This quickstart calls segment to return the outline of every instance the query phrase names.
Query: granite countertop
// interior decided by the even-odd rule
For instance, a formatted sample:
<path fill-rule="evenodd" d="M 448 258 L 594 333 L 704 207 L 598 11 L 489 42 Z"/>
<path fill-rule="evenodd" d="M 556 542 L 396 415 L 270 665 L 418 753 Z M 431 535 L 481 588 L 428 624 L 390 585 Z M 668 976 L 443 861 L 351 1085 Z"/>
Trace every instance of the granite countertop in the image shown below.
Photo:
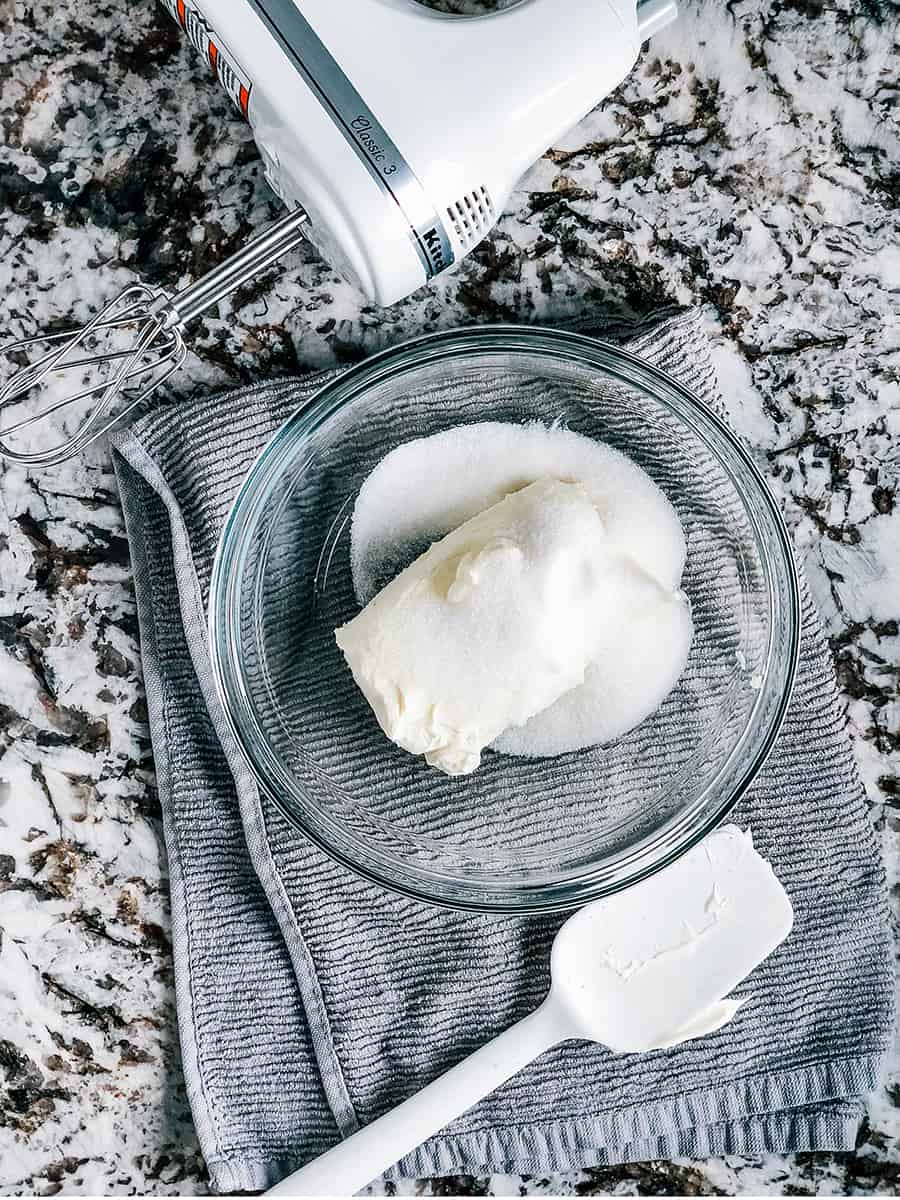
<path fill-rule="evenodd" d="M 557 321 L 587 314 L 642 314 L 668 304 L 702 306 L 732 423 L 756 449 L 782 502 L 827 625 L 859 759 L 896 899 L 900 859 L 900 321 L 900 121 L 896 104 L 899 9 L 882 0 L 689 0 L 681 22 L 655 39 L 622 87 L 547 154 L 520 183 L 497 229 L 455 275 L 385 312 L 366 306 L 308 247 L 201 323 L 179 384 L 183 393 L 354 360 L 405 335 L 477 320 Z M 43 473 L 5 468 L 0 488 L 0 1191 L 195 1193 L 206 1187 L 183 1088 L 175 1027 L 164 855 L 146 718 L 128 553 L 107 450 L 98 444 L 74 461 Z M 156 4 L 0 0 L 0 277 L 5 333 L 21 334 L 91 312 L 125 282 L 137 277 L 171 288 L 205 271 L 277 212 L 248 131 Z M 523 1184 L 523 1192 L 895 1193 L 900 1185 L 900 1057 L 873 1098 L 856 1153 L 636 1165 Z M 516 1192 L 519 1180 L 439 1182 L 434 1191 Z"/>

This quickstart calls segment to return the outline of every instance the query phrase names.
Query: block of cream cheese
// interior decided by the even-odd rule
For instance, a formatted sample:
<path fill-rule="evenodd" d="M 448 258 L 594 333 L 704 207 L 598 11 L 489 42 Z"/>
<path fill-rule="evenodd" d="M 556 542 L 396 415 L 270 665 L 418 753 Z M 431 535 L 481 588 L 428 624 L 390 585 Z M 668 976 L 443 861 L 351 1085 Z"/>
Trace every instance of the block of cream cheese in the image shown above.
<path fill-rule="evenodd" d="M 582 682 L 602 637 L 604 598 L 609 592 L 610 550 L 602 519 L 582 485 L 545 477 L 491 505 L 440 540 L 383 588 L 358 616 L 336 631 L 336 640 L 385 734 L 401 747 L 451 775 L 469 774 L 479 765 L 482 750 L 504 730 L 522 724 Z"/>

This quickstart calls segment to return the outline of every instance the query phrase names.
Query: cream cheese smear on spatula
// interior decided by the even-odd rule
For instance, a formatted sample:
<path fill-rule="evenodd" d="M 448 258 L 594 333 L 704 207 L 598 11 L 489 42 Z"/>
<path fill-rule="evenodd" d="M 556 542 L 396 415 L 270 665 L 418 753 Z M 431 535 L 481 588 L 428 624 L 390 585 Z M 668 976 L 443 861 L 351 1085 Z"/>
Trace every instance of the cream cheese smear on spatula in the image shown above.
<path fill-rule="evenodd" d="M 716 831 L 669 867 L 630 888 L 585 906 L 566 921 L 556 936 L 551 955 L 551 989 L 542 1006 L 389 1113 L 375 1121 L 275 1187 L 272 1193 L 288 1195 L 348 1195 L 358 1191 L 551 1047 L 569 1038 L 598 1042 L 617 1053 L 630 1054 L 664 1049 L 723 1028 L 757 992 L 752 978 L 739 998 L 731 995 L 789 934 L 794 920 L 791 902 L 767 861 L 754 850 L 750 833 L 731 825 Z"/>

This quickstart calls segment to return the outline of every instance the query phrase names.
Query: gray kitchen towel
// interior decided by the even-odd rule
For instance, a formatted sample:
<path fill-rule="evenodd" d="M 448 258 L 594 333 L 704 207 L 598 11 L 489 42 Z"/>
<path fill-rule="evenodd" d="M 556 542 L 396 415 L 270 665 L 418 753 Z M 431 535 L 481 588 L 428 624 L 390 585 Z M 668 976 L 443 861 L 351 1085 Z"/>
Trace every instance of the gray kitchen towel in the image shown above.
<path fill-rule="evenodd" d="M 214 549 L 231 501 L 254 458 L 281 422 L 315 393 L 322 376 L 250 388 L 150 412 L 113 442 L 133 561 L 147 696 L 170 868 L 178 1012 L 187 1089 L 214 1187 L 222 1191 L 259 1190 L 385 1111 L 534 1007 L 547 987 L 549 944 L 561 918 L 484 916 L 441 910 L 386 891 L 348 872 L 299 835 L 257 788 L 230 735 L 212 684 L 204 615 Z M 775 867 L 792 898 L 797 918 L 792 936 L 753 976 L 748 1001 L 723 1031 L 664 1052 L 616 1057 L 601 1047 L 571 1041 L 550 1052 L 399 1164 L 398 1174 L 537 1173 L 655 1158 L 852 1148 L 862 1111 L 860 1097 L 875 1086 L 892 1023 L 892 971 L 883 870 L 818 617 L 804 585 L 801 660 L 795 694 L 778 746 L 734 814 Z M 696 315 L 688 312 L 633 335 L 628 347 L 683 381 L 714 407 L 719 404 L 709 351 Z"/>

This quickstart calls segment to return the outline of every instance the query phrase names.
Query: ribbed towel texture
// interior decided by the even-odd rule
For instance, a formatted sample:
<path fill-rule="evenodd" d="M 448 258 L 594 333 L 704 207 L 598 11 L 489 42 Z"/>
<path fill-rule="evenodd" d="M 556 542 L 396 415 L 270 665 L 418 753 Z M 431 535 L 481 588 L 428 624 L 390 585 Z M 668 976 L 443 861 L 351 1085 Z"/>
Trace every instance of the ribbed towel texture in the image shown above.
<path fill-rule="evenodd" d="M 146 688 L 170 869 L 178 1015 L 188 1094 L 214 1186 L 221 1191 L 260 1190 L 391 1107 L 537 1005 L 547 986 L 549 945 L 562 917 L 514 919 L 448 912 L 403 898 L 354 876 L 298 835 L 256 787 L 229 734 L 212 683 L 205 627 L 210 572 L 217 539 L 233 497 L 258 452 L 287 415 L 316 391 L 322 376 L 246 389 L 151 412 L 113 441 L 133 561 Z M 667 1051 L 617 1058 L 601 1047 L 571 1041 L 550 1052 L 398 1165 L 402 1175 L 504 1172 L 534 1174 L 654 1158 L 852 1148 L 862 1111 L 860 1097 L 875 1086 L 892 1022 L 892 971 L 883 872 L 821 628 L 804 584 L 801 659 L 795 694 L 781 737 L 767 765 L 733 814 L 774 866 L 794 902 L 796 921 L 792 936 L 753 976 L 749 1000 L 723 1031 Z M 695 314 L 688 312 L 633 336 L 628 347 L 681 380 L 714 407 L 719 404 L 709 350 Z"/>

